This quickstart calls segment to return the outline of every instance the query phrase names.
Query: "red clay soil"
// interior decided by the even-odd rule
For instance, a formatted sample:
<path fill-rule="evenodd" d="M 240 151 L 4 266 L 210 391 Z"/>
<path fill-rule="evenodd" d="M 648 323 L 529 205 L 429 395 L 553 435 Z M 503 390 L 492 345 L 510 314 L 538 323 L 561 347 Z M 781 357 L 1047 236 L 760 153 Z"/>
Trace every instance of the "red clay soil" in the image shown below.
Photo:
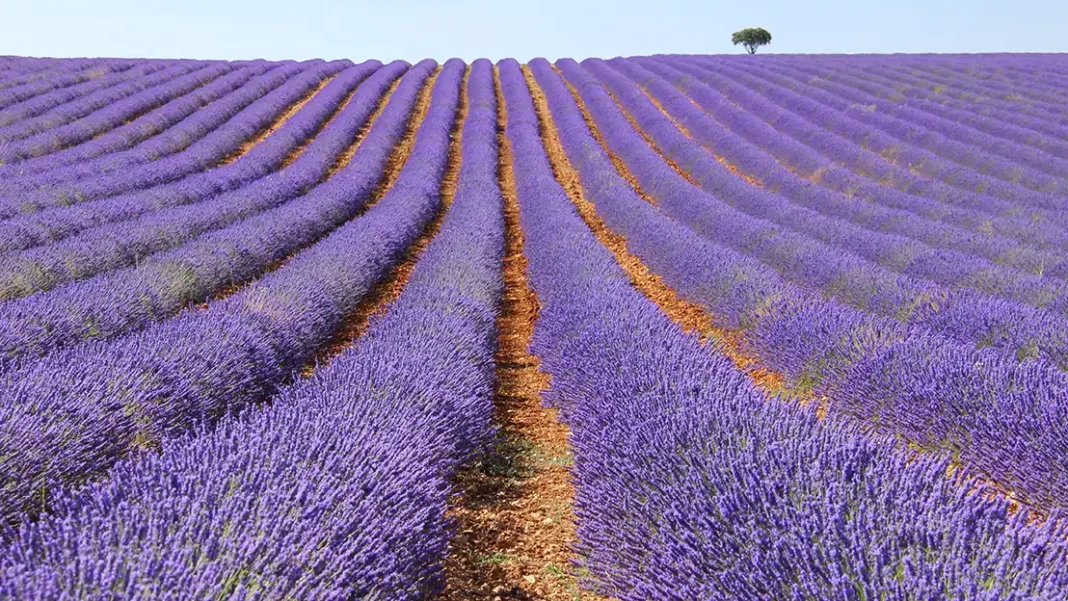
<path fill-rule="evenodd" d="M 339 74 L 334 74 L 325 78 L 314 88 L 280 115 L 265 128 L 252 138 L 246 141 L 235 151 L 217 163 L 217 166 L 224 166 L 232 163 L 246 154 L 281 127 L 301 109 L 320 91 Z"/>
<path fill-rule="evenodd" d="M 498 107 L 499 180 L 504 202 L 506 239 L 502 270 L 505 287 L 497 326 L 499 334 L 496 361 L 497 380 L 494 403 L 494 420 L 501 433 L 494 450 L 467 467 L 457 478 L 458 494 L 450 513 L 459 526 L 445 565 L 446 583 L 441 599 L 451 601 L 528 599 L 563 600 L 604 599 L 580 588 L 571 548 L 575 535 L 572 509 L 574 490 L 570 472 L 571 458 L 568 427 L 558 419 L 557 410 L 543 407 L 540 394 L 548 386 L 550 377 L 539 370 L 539 359 L 528 351 L 539 308 L 537 298 L 529 284 L 514 176 L 512 149 L 505 133 L 506 111 L 496 70 L 495 79 Z"/>
<path fill-rule="evenodd" d="M 385 313 L 389 305 L 398 298 L 423 252 L 440 229 L 441 223 L 455 195 L 455 184 L 460 166 L 462 125 L 467 112 L 466 88 L 468 73 L 464 74 L 458 106 L 453 124 L 445 171 L 441 186 L 441 201 L 433 217 L 418 239 L 405 250 L 401 258 L 389 271 L 383 279 L 379 280 L 348 315 L 330 342 L 323 346 L 302 370 L 302 376 L 308 377 L 350 347 L 367 329 L 372 320 Z M 410 156 L 418 130 L 425 119 L 430 103 L 433 88 L 441 69 L 439 68 L 426 80 L 402 138 L 393 149 L 371 199 L 362 212 L 376 204 L 389 192 Z"/>
<path fill-rule="evenodd" d="M 326 173 L 319 183 L 325 181 L 348 165 L 368 132 L 387 105 L 400 80 L 398 79 L 392 85 L 381 97 L 374 111 L 352 141 Z M 196 305 L 197 309 L 202 310 L 207 308 L 210 304 L 231 296 L 249 286 L 252 282 L 243 282 L 230 284 L 213 294 L 205 301 Z M 259 277 L 272 272 L 284 266 L 293 255 L 270 262 L 262 272 Z M 419 105 L 410 119 L 418 118 L 421 123 L 428 105 L 422 106 L 423 116 L 419 116 Z M 362 215 L 379 197 L 375 197 L 372 202 L 358 212 L 356 216 Z M 414 136 L 411 120 L 405 133 Z M 311 141 L 310 139 L 298 150 L 303 151 Z M 423 93 L 428 94 L 430 89 L 424 86 Z M 351 93 L 343 104 L 351 100 Z M 296 155 L 291 155 L 292 160 L 296 160 Z M 330 119 L 336 118 L 336 112 Z M 325 124 L 319 131 L 325 129 Z M 287 156 L 287 162 L 292 162 Z M 329 232 L 319 238 L 325 237 Z"/>

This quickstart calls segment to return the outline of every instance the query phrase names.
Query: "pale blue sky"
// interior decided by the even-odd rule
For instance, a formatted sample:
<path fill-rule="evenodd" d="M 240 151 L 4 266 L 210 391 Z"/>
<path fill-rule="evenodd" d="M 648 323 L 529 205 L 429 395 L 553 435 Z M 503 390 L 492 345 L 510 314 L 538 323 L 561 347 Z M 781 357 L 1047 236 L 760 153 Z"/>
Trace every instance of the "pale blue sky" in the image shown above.
<path fill-rule="evenodd" d="M 730 32 L 746 27 L 764 27 L 772 32 L 774 42 L 762 52 L 788 53 L 933 52 L 1068 52 L 1068 0 L 897 0 L 893 1 L 833 0 L 547 0 L 524 2 L 401 0 L 376 2 L 349 0 L 262 0 L 258 2 L 215 0 L 2 0 L 0 14 L 0 54 L 43 56 L 98 56 L 245 59 L 369 58 L 388 59 L 511 57 L 526 60 L 535 56 L 579 58 L 658 53 L 741 53 L 729 43 Z"/>

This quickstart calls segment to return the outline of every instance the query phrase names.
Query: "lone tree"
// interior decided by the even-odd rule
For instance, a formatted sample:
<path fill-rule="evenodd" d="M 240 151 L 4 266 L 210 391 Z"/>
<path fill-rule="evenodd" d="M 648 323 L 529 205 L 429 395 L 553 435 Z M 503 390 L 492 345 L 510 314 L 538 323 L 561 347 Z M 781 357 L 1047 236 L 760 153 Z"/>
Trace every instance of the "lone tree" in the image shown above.
<path fill-rule="evenodd" d="M 762 28 L 747 28 L 732 34 L 732 41 L 734 45 L 742 44 L 749 54 L 755 54 L 759 46 L 770 44 L 772 37 L 768 31 Z"/>

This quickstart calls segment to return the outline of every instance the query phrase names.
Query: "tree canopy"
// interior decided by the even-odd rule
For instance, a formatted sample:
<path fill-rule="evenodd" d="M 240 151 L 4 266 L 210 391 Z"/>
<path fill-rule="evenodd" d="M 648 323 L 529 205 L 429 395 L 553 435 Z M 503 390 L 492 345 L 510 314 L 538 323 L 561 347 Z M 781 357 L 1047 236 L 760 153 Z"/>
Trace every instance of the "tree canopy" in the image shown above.
<path fill-rule="evenodd" d="M 734 45 L 742 44 L 749 54 L 755 54 L 759 46 L 770 44 L 772 37 L 768 31 L 762 28 L 748 28 L 735 32 L 732 36 L 732 41 Z"/>

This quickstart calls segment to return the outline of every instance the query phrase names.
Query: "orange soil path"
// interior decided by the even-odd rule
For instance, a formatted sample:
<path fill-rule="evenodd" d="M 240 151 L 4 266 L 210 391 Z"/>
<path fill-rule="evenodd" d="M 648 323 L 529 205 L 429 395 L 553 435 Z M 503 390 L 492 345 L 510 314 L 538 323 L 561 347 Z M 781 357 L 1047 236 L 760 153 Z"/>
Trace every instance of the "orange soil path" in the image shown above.
<path fill-rule="evenodd" d="M 505 288 L 498 320 L 497 380 L 493 418 L 501 433 L 495 449 L 466 469 L 457 480 L 459 493 L 451 513 L 459 525 L 446 566 L 446 587 L 442 599 L 459 601 L 525 599 L 570 600 L 603 598 L 580 589 L 572 558 L 574 490 L 570 472 L 571 458 L 568 427 L 558 419 L 557 410 L 541 406 L 541 392 L 548 386 L 549 376 L 538 370 L 539 361 L 528 350 L 538 312 L 538 301 L 527 279 L 523 232 L 520 227 L 511 145 L 505 133 L 507 115 L 496 69 L 495 82 L 498 110 L 499 179 L 504 203 L 506 246 L 502 265 Z"/>

